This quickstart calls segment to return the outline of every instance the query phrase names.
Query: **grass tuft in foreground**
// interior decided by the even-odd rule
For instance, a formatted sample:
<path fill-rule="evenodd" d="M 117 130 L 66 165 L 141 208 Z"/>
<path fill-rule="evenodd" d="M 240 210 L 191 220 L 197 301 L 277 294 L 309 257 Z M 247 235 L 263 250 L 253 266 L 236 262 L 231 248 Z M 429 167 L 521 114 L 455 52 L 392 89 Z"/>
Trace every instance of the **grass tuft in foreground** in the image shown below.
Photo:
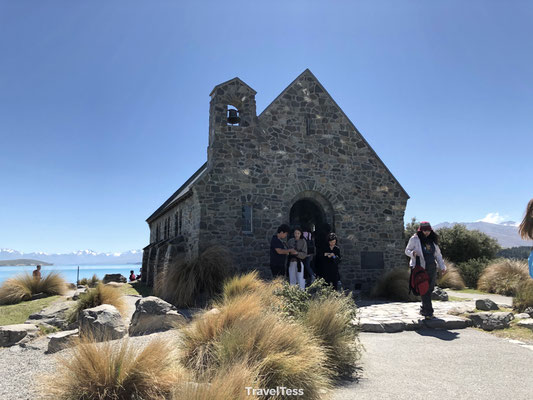
<path fill-rule="evenodd" d="M 409 293 L 409 287 L 410 269 L 407 267 L 399 267 L 386 272 L 376 283 L 371 292 L 371 296 L 375 298 L 383 298 L 395 301 L 419 301 L 419 297 Z"/>
<path fill-rule="evenodd" d="M 29 300 L 31 299 L 33 294 L 44 293 L 50 296 L 57 295 L 63 295 L 66 290 L 66 282 L 59 273 L 53 272 L 43 275 L 42 279 L 36 279 L 30 274 L 27 272 L 6 280 L 0 287 L 0 305 L 5 304 L 14 304 Z"/>
<path fill-rule="evenodd" d="M 492 262 L 485 268 L 478 281 L 477 285 L 478 289 L 486 292 L 499 294 L 507 296 L 514 296 L 518 289 L 520 283 L 530 279 L 528 269 L 527 262 L 525 261 L 506 259 L 499 259 Z"/>
<path fill-rule="evenodd" d="M 533 279 L 527 279 L 518 285 L 517 291 L 515 296 L 513 299 L 513 308 L 522 313 L 527 307 L 533 307 Z"/>
<path fill-rule="evenodd" d="M 439 272 L 437 280 L 437 286 L 441 288 L 449 288 L 453 290 L 461 290 L 465 289 L 465 284 L 459 270 L 455 265 L 455 264 L 445 259 L 445 264 L 447 268 L 446 274 Z"/>
<path fill-rule="evenodd" d="M 124 300 L 122 290 L 100 283 L 94 288 L 90 289 L 85 293 L 81 294 L 79 299 L 76 304 L 76 305 L 69 317 L 70 322 L 76 321 L 78 317 L 83 310 L 96 307 L 105 304 L 113 305 L 123 316 L 126 310 L 126 304 Z"/>

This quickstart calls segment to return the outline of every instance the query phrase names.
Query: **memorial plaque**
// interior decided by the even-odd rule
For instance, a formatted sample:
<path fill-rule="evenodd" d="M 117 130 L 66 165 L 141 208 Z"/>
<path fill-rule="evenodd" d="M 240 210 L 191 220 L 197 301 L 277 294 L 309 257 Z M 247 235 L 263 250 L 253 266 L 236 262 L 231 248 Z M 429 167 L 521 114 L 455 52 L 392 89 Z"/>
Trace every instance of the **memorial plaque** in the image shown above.
<path fill-rule="evenodd" d="M 379 252 L 361 251 L 361 269 L 384 269 L 384 263 L 383 252 Z"/>

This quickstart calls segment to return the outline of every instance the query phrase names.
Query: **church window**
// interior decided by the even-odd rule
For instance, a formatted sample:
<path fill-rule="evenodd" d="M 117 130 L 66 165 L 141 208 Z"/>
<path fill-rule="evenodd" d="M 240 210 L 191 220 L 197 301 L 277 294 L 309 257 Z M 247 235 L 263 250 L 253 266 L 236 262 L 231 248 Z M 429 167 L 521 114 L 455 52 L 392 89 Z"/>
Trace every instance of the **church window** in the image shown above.
<path fill-rule="evenodd" d="M 242 229 L 243 233 L 251 233 L 253 232 L 252 219 L 252 206 L 250 205 L 244 205 L 242 208 Z"/>
<path fill-rule="evenodd" d="M 175 236 L 181 235 L 182 233 L 182 226 L 183 212 L 182 210 L 178 210 L 175 215 L 174 218 L 174 222 Z"/>
<path fill-rule="evenodd" d="M 159 223 L 156 228 L 156 232 L 155 237 L 156 235 L 156 241 L 159 241 L 160 239 L 160 228 Z"/>

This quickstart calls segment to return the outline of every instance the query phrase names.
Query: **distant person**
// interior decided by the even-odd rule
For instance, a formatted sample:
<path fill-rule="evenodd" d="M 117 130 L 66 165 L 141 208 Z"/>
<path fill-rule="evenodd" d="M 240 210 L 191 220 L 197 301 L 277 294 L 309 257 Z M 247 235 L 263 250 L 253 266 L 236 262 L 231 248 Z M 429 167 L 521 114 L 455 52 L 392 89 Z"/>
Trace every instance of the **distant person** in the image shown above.
<path fill-rule="evenodd" d="M 129 279 L 130 282 L 135 281 L 137 279 L 135 275 L 133 270 L 130 270 L 130 274 Z"/>
<path fill-rule="evenodd" d="M 327 239 L 328 247 L 320 249 L 319 257 L 321 260 L 319 274 L 322 278 L 336 290 L 339 288 L 338 284 L 340 280 L 339 268 L 338 267 L 341 261 L 341 255 L 339 247 L 337 245 L 337 237 L 335 233 L 329 233 Z"/>
<path fill-rule="evenodd" d="M 519 232 L 523 240 L 533 240 L 533 199 L 531 199 L 527 205 L 525 215 L 523 220 L 519 226 Z M 529 274 L 533 279 L 533 246 L 531 252 L 528 259 L 529 269 Z"/>
<path fill-rule="evenodd" d="M 300 289 L 305 289 L 304 268 L 304 261 L 307 257 L 307 242 L 302 236 L 302 231 L 298 226 L 293 231 L 294 237 L 288 240 L 288 248 L 296 251 L 296 254 L 291 254 L 289 257 L 289 279 L 290 285 L 299 285 Z"/>
<path fill-rule="evenodd" d="M 417 232 L 410 238 L 404 253 L 410 257 L 410 267 L 414 268 L 417 264 L 424 268 L 429 276 L 429 288 L 426 294 L 421 296 L 422 303 L 420 313 L 426 319 L 434 319 L 434 311 L 432 304 L 431 295 L 435 286 L 437 274 L 437 264 L 444 273 L 446 273 L 446 268 L 438 243 L 438 236 L 432 229 L 430 223 L 426 221 L 422 221 Z"/>
<path fill-rule="evenodd" d="M 316 252 L 315 247 L 315 243 L 311 233 L 309 232 L 303 232 L 303 236 L 307 243 L 307 256 L 304 262 L 305 271 L 308 276 L 309 284 L 312 284 L 316 278 L 314 269 L 313 268 L 313 260 L 315 257 Z"/>
<path fill-rule="evenodd" d="M 41 265 L 37 265 L 35 270 L 33 272 L 33 278 L 37 280 L 41 280 L 42 276 L 41 275 Z"/>
<path fill-rule="evenodd" d="M 280 276 L 285 276 L 286 256 L 290 254 L 297 254 L 297 251 L 293 249 L 288 249 L 284 241 L 287 237 L 290 228 L 287 224 L 283 224 L 278 227 L 276 234 L 272 236 L 270 247 L 270 266 L 273 278 Z"/>

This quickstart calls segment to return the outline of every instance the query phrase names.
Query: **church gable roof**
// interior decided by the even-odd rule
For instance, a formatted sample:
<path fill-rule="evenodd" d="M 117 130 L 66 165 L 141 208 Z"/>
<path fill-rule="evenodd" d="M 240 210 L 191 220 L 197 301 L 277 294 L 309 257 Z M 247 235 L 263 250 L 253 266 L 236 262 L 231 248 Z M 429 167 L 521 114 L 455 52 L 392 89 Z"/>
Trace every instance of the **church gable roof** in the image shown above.
<path fill-rule="evenodd" d="M 214 87 L 209 96 L 213 96 L 217 89 L 222 88 L 229 85 L 237 83 L 238 84 L 243 87 L 249 91 L 255 96 L 257 93 L 256 91 L 244 82 L 243 82 L 240 78 L 236 77 L 235 78 L 219 84 Z"/>
<path fill-rule="evenodd" d="M 258 117 L 260 120 L 262 115 L 274 108 L 280 100 L 289 90 L 295 86 L 302 80 L 312 80 L 318 88 L 314 90 L 318 94 L 321 90 L 339 111 L 353 129 L 360 137 L 369 150 L 383 167 L 407 198 L 409 198 L 409 196 L 403 187 L 370 145 L 337 103 L 312 72 L 307 68 L 276 97 L 261 113 Z"/>

